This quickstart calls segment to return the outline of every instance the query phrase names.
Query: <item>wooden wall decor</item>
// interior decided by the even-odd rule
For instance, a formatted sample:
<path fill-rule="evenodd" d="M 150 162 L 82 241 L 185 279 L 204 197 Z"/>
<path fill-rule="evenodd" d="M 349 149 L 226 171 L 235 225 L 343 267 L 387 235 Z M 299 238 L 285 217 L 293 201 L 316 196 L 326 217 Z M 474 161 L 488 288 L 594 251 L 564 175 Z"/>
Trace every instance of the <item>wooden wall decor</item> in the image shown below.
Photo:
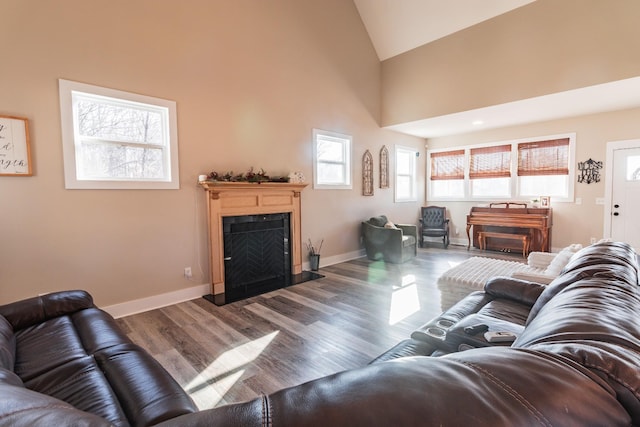
<path fill-rule="evenodd" d="M 387 148 L 384 145 L 380 151 L 380 188 L 389 188 L 389 153 Z"/>
<path fill-rule="evenodd" d="M 373 196 L 374 192 L 373 173 L 373 157 L 367 149 L 363 156 L 362 164 L 363 172 L 363 196 Z"/>
<path fill-rule="evenodd" d="M 0 115 L 0 176 L 32 176 L 32 170 L 28 124 L 28 119 L 19 117 L 8 116 Z"/>

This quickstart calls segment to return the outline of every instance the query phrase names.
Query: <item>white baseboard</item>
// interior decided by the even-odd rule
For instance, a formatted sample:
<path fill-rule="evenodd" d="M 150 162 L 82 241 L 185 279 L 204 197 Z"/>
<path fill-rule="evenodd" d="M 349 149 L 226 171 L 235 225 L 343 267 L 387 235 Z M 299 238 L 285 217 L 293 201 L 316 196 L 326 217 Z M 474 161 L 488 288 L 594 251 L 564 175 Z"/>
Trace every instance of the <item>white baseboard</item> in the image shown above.
<path fill-rule="evenodd" d="M 362 257 L 366 255 L 364 248 L 360 250 L 338 255 L 329 257 L 320 257 L 320 267 L 324 267 Z M 310 270 L 310 263 L 307 261 L 302 264 L 303 270 Z"/>
<path fill-rule="evenodd" d="M 196 286 L 181 290 L 148 297 L 108 306 L 101 308 L 116 318 L 127 316 L 147 311 L 198 298 L 211 293 L 211 284 L 202 284 Z M 320 262 L 320 267 L 324 267 L 364 256 L 366 251 L 362 250 L 347 253 L 329 257 L 321 257 Z M 309 262 L 303 262 L 303 270 L 309 270 L 310 266 Z"/>
<path fill-rule="evenodd" d="M 198 298 L 211 293 L 211 284 L 200 285 L 181 290 L 148 297 L 108 306 L 101 308 L 116 318 L 127 316 L 151 310 L 186 301 Z"/>

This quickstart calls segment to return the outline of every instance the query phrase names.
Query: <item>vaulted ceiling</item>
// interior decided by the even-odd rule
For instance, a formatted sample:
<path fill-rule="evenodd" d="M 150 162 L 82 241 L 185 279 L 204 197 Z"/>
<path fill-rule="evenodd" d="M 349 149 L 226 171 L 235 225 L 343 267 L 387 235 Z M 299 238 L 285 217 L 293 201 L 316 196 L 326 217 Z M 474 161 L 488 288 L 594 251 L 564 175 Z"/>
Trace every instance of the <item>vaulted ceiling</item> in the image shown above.
<path fill-rule="evenodd" d="M 536 0 L 353 0 L 356 6 L 380 60 L 384 60 L 528 4 Z M 640 77 L 529 99 L 436 117 L 390 126 L 393 130 L 425 138 L 456 134 L 602 112 L 640 107 Z"/>

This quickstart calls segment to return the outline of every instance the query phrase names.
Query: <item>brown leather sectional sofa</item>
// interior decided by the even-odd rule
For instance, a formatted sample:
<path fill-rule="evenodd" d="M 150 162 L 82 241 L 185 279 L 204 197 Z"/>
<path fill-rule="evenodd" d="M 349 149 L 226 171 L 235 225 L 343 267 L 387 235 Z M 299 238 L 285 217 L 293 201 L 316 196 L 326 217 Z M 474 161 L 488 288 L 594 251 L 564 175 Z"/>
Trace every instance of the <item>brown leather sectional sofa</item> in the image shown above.
<path fill-rule="evenodd" d="M 87 293 L 66 292 L 0 306 L 0 425 L 22 426 L 111 425 L 222 426 L 614 426 L 640 425 L 640 295 L 637 256 L 630 246 L 621 243 L 602 243 L 585 248 L 574 256 L 557 279 L 547 286 L 508 278 L 490 279 L 484 291 L 473 293 L 365 367 L 343 372 L 242 403 L 198 412 L 188 397 L 154 360 L 126 339 L 109 316 L 94 307 Z M 466 326 L 486 325 L 489 331 L 512 331 L 517 337 L 514 343 L 490 343 Z"/>

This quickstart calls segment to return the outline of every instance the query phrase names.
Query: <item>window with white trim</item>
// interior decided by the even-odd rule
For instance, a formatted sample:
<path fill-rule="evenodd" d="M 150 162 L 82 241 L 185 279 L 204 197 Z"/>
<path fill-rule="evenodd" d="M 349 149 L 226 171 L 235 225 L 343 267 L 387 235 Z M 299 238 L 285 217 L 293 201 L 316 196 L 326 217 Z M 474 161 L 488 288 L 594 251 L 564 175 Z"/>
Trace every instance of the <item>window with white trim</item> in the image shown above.
<path fill-rule="evenodd" d="M 395 145 L 395 202 L 411 202 L 417 200 L 417 191 L 416 187 L 417 171 L 416 163 L 417 153 L 415 149 Z"/>
<path fill-rule="evenodd" d="M 459 147 L 454 150 L 429 151 L 427 182 L 429 200 L 501 200 L 516 199 L 527 200 L 536 199 L 542 196 L 550 196 L 554 202 L 573 201 L 574 194 L 575 158 L 575 134 L 559 135 L 468 147 Z"/>
<path fill-rule="evenodd" d="M 352 189 L 351 159 L 352 141 L 352 136 L 317 129 L 313 129 L 314 181 L 314 188 L 319 189 Z"/>
<path fill-rule="evenodd" d="M 65 188 L 70 189 L 179 189 L 176 106 L 175 102 L 61 79 L 59 83 L 65 175 Z"/>

